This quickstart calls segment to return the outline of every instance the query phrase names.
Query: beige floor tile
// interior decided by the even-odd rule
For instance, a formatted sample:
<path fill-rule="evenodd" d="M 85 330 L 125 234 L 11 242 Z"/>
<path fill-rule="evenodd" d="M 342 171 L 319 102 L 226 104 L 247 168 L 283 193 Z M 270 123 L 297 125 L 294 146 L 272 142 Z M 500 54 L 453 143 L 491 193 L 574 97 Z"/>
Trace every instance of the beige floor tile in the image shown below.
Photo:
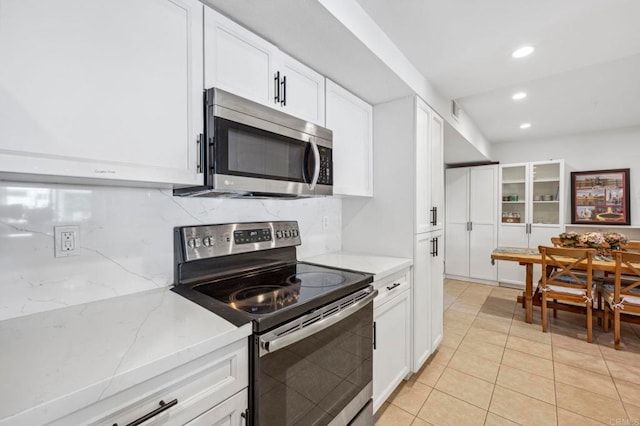
<path fill-rule="evenodd" d="M 471 304 L 466 303 L 461 301 L 458 297 L 454 303 L 449 306 L 448 312 L 452 311 L 456 311 L 470 315 L 476 315 L 480 310 L 481 305 Z"/>
<path fill-rule="evenodd" d="M 571 350 L 577 352 L 585 353 L 596 356 L 600 355 L 600 349 L 598 345 L 591 343 L 589 343 L 582 339 L 575 336 L 557 333 L 554 331 L 552 335 L 552 346 L 558 348 L 562 348 Z"/>
<path fill-rule="evenodd" d="M 504 365 L 501 365 L 496 384 L 503 387 L 529 396 L 551 404 L 555 405 L 556 401 L 555 394 L 555 384 L 554 380 Z"/>
<path fill-rule="evenodd" d="M 613 420 L 626 418 L 626 413 L 621 401 L 613 399 L 607 398 L 599 394 L 591 392 L 572 386 L 556 382 L 556 388 L 557 406 L 592 419 L 609 424 L 617 424 L 615 423 L 609 423 Z"/>
<path fill-rule="evenodd" d="M 558 426 L 596 426 L 605 424 L 589 418 L 583 416 L 561 408 L 557 408 L 558 422 Z"/>
<path fill-rule="evenodd" d="M 559 382 L 577 387 L 585 390 L 594 392 L 613 399 L 619 399 L 618 392 L 613 381 L 609 375 L 603 375 L 580 368 L 565 364 L 559 363 L 554 363 L 554 370 L 555 380 Z"/>
<path fill-rule="evenodd" d="M 614 379 L 617 388 L 620 396 L 623 402 L 638 406 L 640 406 L 640 383 L 636 382 L 629 382 L 622 380 L 618 379 Z"/>
<path fill-rule="evenodd" d="M 502 361 L 502 365 L 506 365 L 515 368 L 550 379 L 553 379 L 553 361 L 510 349 L 506 349 Z"/>
<path fill-rule="evenodd" d="M 547 426 L 557 424 L 556 414 L 556 410 L 555 406 L 538 400 L 502 387 L 498 385 L 495 388 L 489 411 L 500 416 L 520 424 L 538 426 L 543 425 Z"/>
<path fill-rule="evenodd" d="M 551 334 L 542 332 L 542 330 L 540 326 L 533 324 L 527 324 L 518 320 L 514 318 L 509 334 L 526 339 L 538 342 L 545 343 L 551 343 Z"/>
<path fill-rule="evenodd" d="M 609 373 L 607 366 L 601 355 L 599 356 L 578 352 L 562 348 L 555 348 L 553 352 L 553 361 L 595 372 L 601 374 L 608 375 Z"/>
<path fill-rule="evenodd" d="M 432 387 L 436 384 L 442 373 L 446 367 L 446 364 L 429 362 L 416 374 L 415 380 L 424 384 Z"/>
<path fill-rule="evenodd" d="M 497 362 L 501 362 L 503 355 L 504 351 L 504 347 L 491 344 L 492 343 L 479 342 L 472 340 L 464 340 L 463 340 L 458 348 L 457 352 L 461 352 L 470 353 L 477 355 L 490 361 Z"/>
<path fill-rule="evenodd" d="M 392 396 L 389 400 L 392 404 L 406 411 L 415 416 L 423 405 L 432 389 L 431 387 L 419 382 L 411 380 L 412 381 L 405 382 L 399 387 L 399 391 Z"/>
<path fill-rule="evenodd" d="M 470 326 L 476 318 L 476 314 L 471 314 L 450 309 L 444 313 L 444 321 L 446 325 L 450 321 L 456 321 L 454 322 L 464 323 Z"/>
<path fill-rule="evenodd" d="M 435 389 L 448 394 L 469 403 L 486 410 L 489 406 L 494 385 L 493 384 L 447 367 L 436 384 Z"/>
<path fill-rule="evenodd" d="M 462 334 L 466 334 L 470 327 L 473 322 L 463 321 L 458 321 L 454 318 L 449 319 L 445 319 L 444 324 L 444 332 L 452 332 Z"/>
<path fill-rule="evenodd" d="M 449 331 L 445 329 L 443 338 L 441 342 L 441 346 L 446 346 L 450 348 L 456 349 L 459 345 L 465 336 L 465 333 L 460 333 Z"/>
<path fill-rule="evenodd" d="M 434 389 L 420 411 L 418 417 L 436 426 L 463 425 L 473 426 L 476 425 L 483 425 L 486 417 L 487 412 L 473 405 Z"/>
<path fill-rule="evenodd" d="M 551 345 L 546 343 L 537 342 L 513 335 L 509 335 L 507 342 L 506 347 L 510 349 L 516 350 L 547 359 L 552 359 L 552 352 Z"/>
<path fill-rule="evenodd" d="M 487 416 L 485 423 L 485 426 L 517 426 L 518 424 L 493 413 L 488 413 Z"/>
<path fill-rule="evenodd" d="M 492 289 L 491 296 L 515 302 L 518 296 L 522 294 L 522 291 L 508 288 L 500 287 Z"/>
<path fill-rule="evenodd" d="M 476 317 L 476 318 L 472 325 L 473 327 L 477 327 L 506 334 L 508 333 L 511 325 L 511 318 L 505 319 L 498 319 L 498 317 L 485 315 Z"/>
<path fill-rule="evenodd" d="M 380 408 L 380 412 L 376 414 L 377 419 L 375 423 L 376 426 L 410 426 L 415 416 L 409 413 L 394 405 L 390 404 L 384 406 Z"/>
<path fill-rule="evenodd" d="M 465 337 L 465 340 L 480 342 L 490 343 L 499 346 L 505 346 L 507 338 L 507 334 L 496 331 L 488 330 L 474 326 L 472 325 Z"/>
<path fill-rule="evenodd" d="M 616 361 L 609 360 L 605 360 L 606 363 L 612 377 L 630 382 L 640 383 L 640 360 L 637 360 L 633 363 L 623 363 Z"/>
<path fill-rule="evenodd" d="M 488 319 L 502 322 L 511 323 L 511 322 L 513 318 L 513 314 L 512 313 L 504 312 L 490 313 L 482 312 L 483 311 L 479 312 L 476 318 L 484 318 Z"/>
<path fill-rule="evenodd" d="M 433 355 L 431 355 L 430 362 L 442 364 L 446 365 L 452 357 L 456 350 L 454 348 L 450 348 L 446 346 L 439 346 Z"/>
<path fill-rule="evenodd" d="M 490 301 L 483 303 L 480 313 L 486 314 L 490 314 L 495 316 L 508 317 L 512 317 L 515 309 L 515 304 L 494 303 Z"/>
<path fill-rule="evenodd" d="M 424 420 L 423 420 L 418 417 L 416 417 L 411 424 L 411 426 L 432 426 L 432 425 Z"/>
<path fill-rule="evenodd" d="M 631 421 L 630 425 L 640 425 L 640 406 L 638 406 L 631 404 L 627 403 L 623 403 L 623 404 L 626 409 L 628 416 Z"/>
<path fill-rule="evenodd" d="M 500 365 L 498 362 L 491 361 L 476 354 L 471 352 L 463 352 L 457 351 L 449 362 L 448 367 L 465 373 L 488 382 L 495 383 Z"/>
<path fill-rule="evenodd" d="M 625 364 L 630 364 L 632 365 L 640 360 L 640 352 L 636 352 L 632 350 L 616 350 L 612 347 L 602 346 L 604 345 L 599 345 L 600 351 L 605 360 L 610 360 L 618 362 Z"/>

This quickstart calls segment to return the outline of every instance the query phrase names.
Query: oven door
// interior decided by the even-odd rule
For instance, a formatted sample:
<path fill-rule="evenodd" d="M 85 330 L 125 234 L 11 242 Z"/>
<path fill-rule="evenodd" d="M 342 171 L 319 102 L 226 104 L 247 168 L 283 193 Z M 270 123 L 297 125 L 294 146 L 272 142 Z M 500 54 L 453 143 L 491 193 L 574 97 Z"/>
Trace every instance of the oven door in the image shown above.
<path fill-rule="evenodd" d="M 252 424 L 261 426 L 278 425 L 344 425 L 356 418 L 372 397 L 373 311 L 373 300 L 378 292 L 369 287 L 323 307 L 255 338 L 253 347 L 252 386 L 250 399 Z"/>

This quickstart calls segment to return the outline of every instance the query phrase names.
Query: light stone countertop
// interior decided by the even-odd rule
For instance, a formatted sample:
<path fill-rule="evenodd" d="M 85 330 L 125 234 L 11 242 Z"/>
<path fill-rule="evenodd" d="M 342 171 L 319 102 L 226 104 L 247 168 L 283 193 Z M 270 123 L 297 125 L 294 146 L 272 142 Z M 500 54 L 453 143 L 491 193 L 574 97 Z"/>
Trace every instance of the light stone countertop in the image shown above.
<path fill-rule="evenodd" d="M 0 425 L 27 424 L 43 424 L 108 397 L 114 394 L 232 343 L 251 334 L 251 323 L 238 327 L 171 291 L 167 288 L 148 291 L 0 321 Z"/>
<path fill-rule="evenodd" d="M 393 257 L 372 255 L 360 253 L 342 252 L 329 253 L 301 259 L 303 261 L 340 268 L 370 273 L 374 275 L 374 280 L 380 280 L 409 267 L 413 264 L 412 259 Z"/>

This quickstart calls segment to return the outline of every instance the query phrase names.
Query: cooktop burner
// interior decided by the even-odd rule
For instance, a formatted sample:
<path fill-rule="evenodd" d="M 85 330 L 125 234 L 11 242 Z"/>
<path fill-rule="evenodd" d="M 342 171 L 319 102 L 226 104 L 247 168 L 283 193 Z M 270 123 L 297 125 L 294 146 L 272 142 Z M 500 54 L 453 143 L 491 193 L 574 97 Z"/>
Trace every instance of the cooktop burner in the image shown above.
<path fill-rule="evenodd" d="M 299 283 L 286 286 L 270 285 L 252 287 L 238 290 L 229 295 L 227 303 L 233 308 L 245 311 L 254 314 L 267 314 L 295 303 L 299 297 Z"/>

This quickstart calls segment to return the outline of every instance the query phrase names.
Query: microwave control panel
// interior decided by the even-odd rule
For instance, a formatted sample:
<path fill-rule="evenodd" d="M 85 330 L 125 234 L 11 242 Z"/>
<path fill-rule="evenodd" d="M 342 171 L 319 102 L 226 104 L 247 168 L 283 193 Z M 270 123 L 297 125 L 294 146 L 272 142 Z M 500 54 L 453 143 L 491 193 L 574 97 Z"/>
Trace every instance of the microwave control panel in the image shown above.
<path fill-rule="evenodd" d="M 321 146 L 318 146 L 319 151 L 320 155 L 320 168 L 319 177 L 317 183 L 324 185 L 333 185 L 332 160 L 332 150 L 329 148 Z"/>

